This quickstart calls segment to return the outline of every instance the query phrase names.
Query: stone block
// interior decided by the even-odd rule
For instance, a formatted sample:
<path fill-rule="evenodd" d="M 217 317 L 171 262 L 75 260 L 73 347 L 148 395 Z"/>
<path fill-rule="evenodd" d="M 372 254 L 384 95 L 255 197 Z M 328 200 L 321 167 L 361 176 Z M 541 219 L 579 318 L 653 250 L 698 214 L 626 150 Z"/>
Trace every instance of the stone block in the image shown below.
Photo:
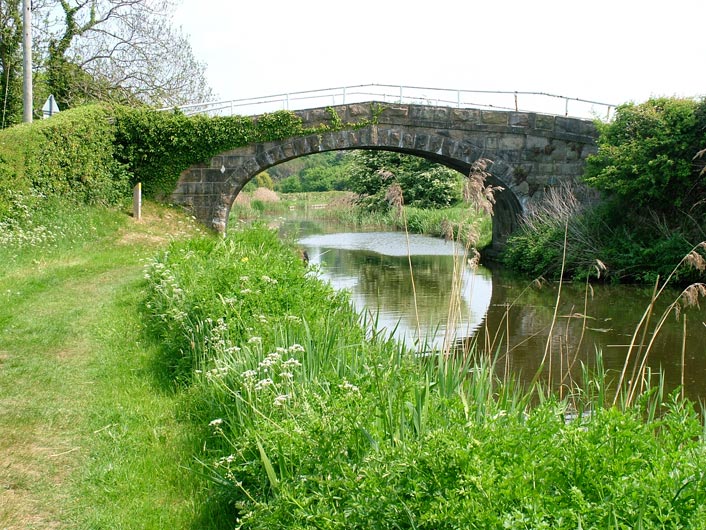
<path fill-rule="evenodd" d="M 315 109 L 308 111 L 307 116 L 305 121 L 307 125 L 330 124 L 331 122 L 331 116 L 328 110 L 323 108 L 321 109 Z"/>
<path fill-rule="evenodd" d="M 540 163 L 536 166 L 538 171 L 534 174 L 536 179 L 536 175 L 546 175 L 555 173 L 556 168 L 554 163 Z"/>
<path fill-rule="evenodd" d="M 527 196 L 529 193 L 529 184 L 527 181 L 523 181 L 517 185 L 511 187 L 515 194 L 519 196 Z"/>
<path fill-rule="evenodd" d="M 293 139 L 292 144 L 293 149 L 295 157 L 302 156 L 308 154 L 308 146 L 305 137 L 298 137 Z"/>
<path fill-rule="evenodd" d="M 336 148 L 336 143 L 337 139 L 333 133 L 329 132 L 321 135 L 320 140 L 321 150 L 332 150 Z"/>
<path fill-rule="evenodd" d="M 553 116 L 541 114 L 537 114 L 535 118 L 535 128 L 543 130 L 554 130 L 554 123 L 555 117 Z"/>
<path fill-rule="evenodd" d="M 522 150 L 525 146 L 525 136 L 518 134 L 503 134 L 499 136 L 497 145 L 499 149 L 504 150 Z"/>
<path fill-rule="evenodd" d="M 567 152 L 567 144 L 562 141 L 557 141 L 552 144 L 553 149 L 549 157 L 552 161 L 562 162 L 566 160 Z"/>
<path fill-rule="evenodd" d="M 527 113 L 511 112 L 509 115 L 509 125 L 516 127 L 530 127 L 530 115 Z"/>
<path fill-rule="evenodd" d="M 274 165 L 274 160 L 271 155 L 272 154 L 268 151 L 257 154 L 256 160 L 258 164 L 261 168 L 265 168 Z"/>
<path fill-rule="evenodd" d="M 480 111 L 476 109 L 451 109 L 451 117 L 452 121 L 464 124 L 474 124 L 480 122 Z"/>
<path fill-rule="evenodd" d="M 434 119 L 436 108 L 429 106 L 418 105 L 414 105 L 410 107 L 410 119 L 414 121 L 421 122 L 430 122 L 434 121 Z"/>
<path fill-rule="evenodd" d="M 306 139 L 307 144 L 309 153 L 316 153 L 321 151 L 321 137 L 318 135 L 309 135 Z"/>
<path fill-rule="evenodd" d="M 391 104 L 393 105 L 384 104 L 382 113 L 379 117 L 390 118 L 405 118 L 405 119 L 409 117 L 409 105 L 399 105 Z"/>
<path fill-rule="evenodd" d="M 430 136 L 430 139 L 428 147 L 428 151 L 434 153 L 441 154 L 444 141 L 443 137 L 437 136 Z"/>
<path fill-rule="evenodd" d="M 545 148 L 549 143 L 549 139 L 547 137 L 532 135 L 528 135 L 525 139 L 525 149 L 530 150 L 536 149 L 543 152 Z"/>
<path fill-rule="evenodd" d="M 573 118 L 558 116 L 555 119 L 555 132 L 559 133 L 563 132 L 578 135 L 583 135 L 593 128 L 585 127 L 583 125 L 593 125 L 589 122 Z"/>
<path fill-rule="evenodd" d="M 429 135 L 423 134 L 417 134 L 414 141 L 414 148 L 420 150 L 424 151 L 428 150 L 428 147 L 430 139 Z"/>
<path fill-rule="evenodd" d="M 257 174 L 261 171 L 261 168 L 257 162 L 254 158 L 249 158 L 243 162 L 243 166 L 246 170 L 249 176 L 253 176 Z"/>
<path fill-rule="evenodd" d="M 492 111 L 482 110 L 481 113 L 481 121 L 483 124 L 494 125 L 508 125 L 508 113 L 499 111 Z"/>
<path fill-rule="evenodd" d="M 400 147 L 404 148 L 408 148 L 410 149 L 414 147 L 414 142 L 415 138 L 413 134 L 408 133 L 404 133 L 401 138 Z"/>
<path fill-rule="evenodd" d="M 450 120 L 450 110 L 452 109 L 440 107 L 436 107 L 434 111 L 434 122 L 448 123 Z"/>
<path fill-rule="evenodd" d="M 357 104 L 351 104 L 347 106 L 348 117 L 360 119 L 368 117 L 369 119 L 372 115 L 371 110 L 369 105 Z"/>
<path fill-rule="evenodd" d="M 336 149 L 345 149 L 351 145 L 348 141 L 348 134 L 345 133 L 345 131 L 340 131 L 334 134 L 334 144 Z"/>

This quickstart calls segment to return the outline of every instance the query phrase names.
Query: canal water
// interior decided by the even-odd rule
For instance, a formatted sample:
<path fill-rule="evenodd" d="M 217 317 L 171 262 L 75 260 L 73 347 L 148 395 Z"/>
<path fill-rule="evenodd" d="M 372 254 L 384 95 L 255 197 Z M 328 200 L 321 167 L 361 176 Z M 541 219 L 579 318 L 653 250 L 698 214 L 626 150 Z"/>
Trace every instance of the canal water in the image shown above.
<path fill-rule="evenodd" d="M 464 257 L 463 249 L 441 239 L 398 232 L 350 232 L 315 221 L 290 220 L 279 222 L 282 235 L 295 239 L 324 278 L 336 289 L 348 289 L 355 308 L 377 323 L 378 330 L 385 330 L 421 353 L 436 349 L 457 350 L 475 340 L 486 350 L 496 355 L 502 368 L 529 381 L 541 368 L 545 376 L 571 373 L 574 378 L 580 377 L 581 363 L 595 366 L 597 352 L 601 352 L 604 367 L 617 379 L 630 350 L 635 359 L 641 342 L 643 353 L 648 348 L 647 366 L 664 373 L 666 388 L 673 389 L 684 383 L 686 394 L 693 399 L 706 398 L 706 300 L 700 308 L 683 309 L 678 320 L 672 311 L 655 334 L 655 328 L 667 308 L 680 295 L 678 290 L 665 291 L 656 303 L 645 335 L 636 329 L 650 303 L 652 287 L 541 282 L 514 277 L 497 267 L 472 267 Z M 632 364 L 626 377 L 632 375 Z"/>

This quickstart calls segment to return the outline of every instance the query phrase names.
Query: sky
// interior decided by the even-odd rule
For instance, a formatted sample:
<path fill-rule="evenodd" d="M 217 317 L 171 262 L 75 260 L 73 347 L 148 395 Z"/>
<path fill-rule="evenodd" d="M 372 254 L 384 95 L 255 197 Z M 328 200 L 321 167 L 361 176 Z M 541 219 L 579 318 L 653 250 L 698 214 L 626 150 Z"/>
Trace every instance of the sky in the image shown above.
<path fill-rule="evenodd" d="M 353 2 L 314 0 L 182 0 L 173 20 L 189 37 L 196 57 L 207 64 L 207 77 L 218 99 L 227 100 L 369 83 L 468 90 L 537 91 L 614 104 L 643 101 L 655 96 L 706 96 L 706 0 L 404 0 L 357 0 Z"/>

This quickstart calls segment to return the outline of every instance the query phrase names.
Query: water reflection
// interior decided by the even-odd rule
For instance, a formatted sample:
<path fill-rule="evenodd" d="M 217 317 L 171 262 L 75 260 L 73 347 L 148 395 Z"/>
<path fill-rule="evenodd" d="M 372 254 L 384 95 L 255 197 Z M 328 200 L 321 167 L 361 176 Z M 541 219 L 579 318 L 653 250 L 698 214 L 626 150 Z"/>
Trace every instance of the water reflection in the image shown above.
<path fill-rule="evenodd" d="M 548 351 L 543 371 L 546 376 L 551 368 L 555 374 L 568 371 L 567 367 L 573 365 L 571 373 L 574 378 L 579 378 L 582 363 L 595 366 L 596 352 L 601 352 L 605 368 L 611 371 L 616 380 L 625 362 L 637 326 L 650 303 L 652 288 L 621 285 L 600 285 L 564 284 L 551 340 L 547 343 L 558 292 L 558 284 L 554 283 L 528 287 L 527 282 L 512 278 L 499 269 L 493 276 L 493 296 L 486 318 L 489 327 L 480 330 L 478 339 L 495 345 L 500 352 L 507 353 L 508 368 L 514 373 L 534 375 L 540 367 L 544 352 Z M 647 365 L 652 369 L 661 371 L 665 378 L 665 387 L 669 390 L 680 387 L 683 374 L 686 393 L 695 399 L 706 395 L 706 307 L 686 309 L 679 320 L 671 313 L 658 333 L 654 333 L 656 323 L 667 307 L 679 294 L 678 290 L 664 292 L 664 297 L 655 304 L 650 326 L 644 337 L 645 349 L 651 342 Z M 684 314 L 687 318 L 686 335 L 684 335 Z M 684 370 L 682 370 L 682 346 L 684 350 Z M 642 334 L 641 330 L 635 340 L 639 344 Z M 639 346 L 633 348 L 633 359 Z M 632 364 L 628 371 L 628 378 L 632 372 Z"/>
<path fill-rule="evenodd" d="M 559 374 L 569 374 L 578 381 L 583 363 L 593 367 L 599 350 L 612 379 L 616 380 L 624 364 L 635 330 L 650 302 L 652 288 L 620 285 L 601 285 L 563 284 L 556 322 L 554 316 L 558 287 L 556 282 L 535 286 L 525 278 L 514 278 L 501 269 L 480 268 L 474 273 L 464 267 L 460 300 L 462 323 L 450 333 L 459 339 L 472 337 L 486 346 L 482 349 L 500 355 L 500 368 L 529 380 L 541 369 L 546 378 L 551 370 L 555 383 Z M 403 233 L 337 233 L 322 235 L 324 231 L 337 229 L 328 225 L 289 223 L 282 225 L 282 233 L 299 240 L 312 262 L 320 265 L 323 276 L 338 289 L 350 289 L 356 309 L 379 312 L 379 325 L 391 330 L 400 323 L 395 335 L 414 347 L 417 336 L 417 321 L 407 251 L 407 241 Z M 693 399 L 706 398 L 706 306 L 685 310 L 687 324 L 684 336 L 684 320 L 669 316 L 655 336 L 655 324 L 664 310 L 680 293 L 673 290 L 665 293 L 655 306 L 650 328 L 644 336 L 645 345 L 651 343 L 648 366 L 664 373 L 666 389 L 680 387 L 683 377 L 686 394 Z M 411 235 L 410 246 L 422 338 L 427 336 L 434 345 L 441 347 L 447 328 L 447 319 L 454 267 L 454 246 L 437 239 Z"/>
<path fill-rule="evenodd" d="M 394 330 L 394 336 L 411 346 L 422 349 L 443 347 L 444 340 L 471 335 L 481 324 L 489 306 L 492 293 L 491 272 L 483 268 L 472 270 L 463 260 L 463 249 L 449 242 L 430 237 L 392 232 L 374 232 L 370 233 L 343 233 L 310 236 L 299 240 L 299 244 L 307 250 L 311 263 L 319 266 L 322 277 L 331 283 L 335 289 L 348 289 L 351 293 L 351 299 L 357 310 L 369 312 L 378 322 L 378 329 Z M 453 300 L 458 303 L 460 317 L 449 320 L 449 310 Z M 452 283 L 455 267 L 461 270 L 459 288 L 454 291 Z"/>

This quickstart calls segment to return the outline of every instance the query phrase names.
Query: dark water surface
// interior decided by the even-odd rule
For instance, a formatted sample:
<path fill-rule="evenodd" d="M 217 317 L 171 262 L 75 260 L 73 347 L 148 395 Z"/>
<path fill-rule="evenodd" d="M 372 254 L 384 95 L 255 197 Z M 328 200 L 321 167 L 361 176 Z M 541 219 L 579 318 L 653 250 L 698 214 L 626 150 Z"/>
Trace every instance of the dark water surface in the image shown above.
<path fill-rule="evenodd" d="M 440 239 L 397 232 L 331 232 L 332 228 L 312 221 L 285 221 L 280 224 L 281 233 L 296 239 L 309 256 L 310 262 L 320 267 L 320 275 L 338 289 L 349 289 L 354 307 L 375 316 L 379 327 L 394 332 L 397 338 L 421 350 L 462 342 L 472 336 L 502 354 L 503 368 L 528 379 L 535 375 L 547 351 L 543 372 L 566 373 L 569 365 L 574 376 L 579 377 L 581 362 L 594 365 L 597 351 L 602 352 L 603 363 L 616 379 L 623 366 L 637 326 L 650 303 L 652 287 L 604 285 L 563 284 L 557 310 L 558 283 L 533 284 L 530 280 L 514 278 L 499 268 L 471 267 L 461 259 L 462 249 Z M 706 307 L 683 310 L 680 320 L 671 313 L 655 336 L 653 331 L 665 309 L 678 297 L 679 291 L 671 290 L 664 293 L 655 306 L 644 343 L 651 342 L 647 365 L 664 372 L 666 387 L 672 389 L 680 385 L 683 376 L 687 395 L 693 399 L 706 398 Z M 457 309 L 449 319 L 453 300 Z M 686 319 L 686 337 L 684 333 L 684 315 Z M 640 331 L 635 342 L 643 338 Z"/>

